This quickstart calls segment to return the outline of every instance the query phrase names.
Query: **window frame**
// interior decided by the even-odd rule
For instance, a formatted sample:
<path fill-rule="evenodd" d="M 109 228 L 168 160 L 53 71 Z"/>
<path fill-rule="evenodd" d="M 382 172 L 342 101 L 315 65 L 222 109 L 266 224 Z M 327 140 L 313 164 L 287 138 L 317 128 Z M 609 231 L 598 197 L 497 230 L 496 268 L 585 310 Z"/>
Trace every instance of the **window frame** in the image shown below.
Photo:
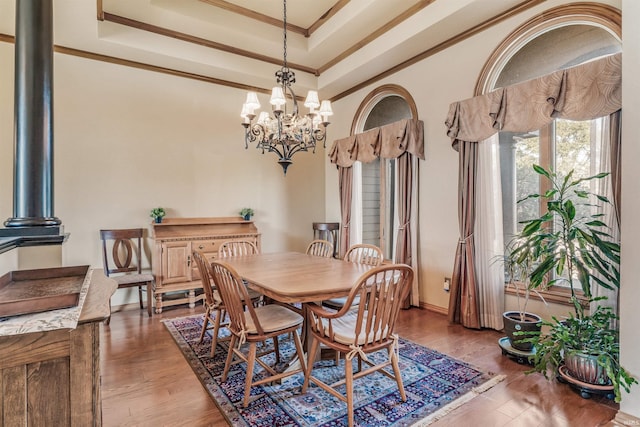
<path fill-rule="evenodd" d="M 613 6 L 597 3 L 572 3 L 547 10 L 533 17 L 510 33 L 494 50 L 487 60 L 478 77 L 474 91 L 475 96 L 482 95 L 494 89 L 499 76 L 510 59 L 521 49 L 531 41 L 547 32 L 566 26 L 575 25 L 590 25 L 603 29 L 612 35 L 621 45 L 622 41 L 622 20 L 621 11 Z M 546 290 L 540 291 L 542 298 L 532 293 L 531 298 L 563 304 L 568 304 L 568 298 L 571 294 L 569 288 L 560 286 L 553 286 Z M 556 142 L 553 133 L 556 121 L 539 129 L 540 147 L 540 160 L 548 165 L 553 153 L 553 144 L 546 144 L 547 150 L 542 150 L 542 138 Z M 583 295 L 581 290 L 577 290 L 577 298 L 583 305 L 588 306 L 588 301 Z M 516 294 L 512 287 L 505 283 L 505 294 Z"/>
<path fill-rule="evenodd" d="M 369 115 L 377 104 L 383 99 L 391 96 L 400 97 L 406 102 L 411 114 L 411 119 L 418 119 L 417 107 L 413 98 L 407 90 L 401 86 L 393 84 L 387 84 L 379 87 L 370 92 L 363 100 L 355 113 L 351 128 L 351 136 L 364 130 L 365 123 Z M 380 236 L 378 245 L 382 250 L 386 260 L 392 260 L 395 254 L 395 238 L 393 238 L 393 218 L 387 218 L 387 181 L 388 177 L 387 168 L 389 161 L 394 159 L 388 159 L 380 158 L 379 166 L 380 180 L 380 231 L 379 229 Z M 392 241 L 392 247 L 387 248 L 388 233 L 391 233 Z M 394 191 L 394 216 L 397 211 L 396 201 L 397 197 Z M 391 224 L 391 230 L 387 230 L 389 224 Z M 387 258 L 390 253 L 391 257 Z"/>

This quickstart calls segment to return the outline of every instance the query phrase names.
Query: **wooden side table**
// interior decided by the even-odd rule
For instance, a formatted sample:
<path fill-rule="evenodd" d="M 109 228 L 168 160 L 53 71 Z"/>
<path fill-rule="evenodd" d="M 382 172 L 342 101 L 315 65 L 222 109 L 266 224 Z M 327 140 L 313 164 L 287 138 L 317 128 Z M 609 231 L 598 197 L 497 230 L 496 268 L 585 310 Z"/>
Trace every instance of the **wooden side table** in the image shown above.
<path fill-rule="evenodd" d="M 314 235 L 314 239 L 319 239 L 326 240 L 332 243 L 334 247 L 333 258 L 340 258 L 339 249 L 339 231 L 340 223 L 336 222 L 314 222 L 313 225 Z"/>

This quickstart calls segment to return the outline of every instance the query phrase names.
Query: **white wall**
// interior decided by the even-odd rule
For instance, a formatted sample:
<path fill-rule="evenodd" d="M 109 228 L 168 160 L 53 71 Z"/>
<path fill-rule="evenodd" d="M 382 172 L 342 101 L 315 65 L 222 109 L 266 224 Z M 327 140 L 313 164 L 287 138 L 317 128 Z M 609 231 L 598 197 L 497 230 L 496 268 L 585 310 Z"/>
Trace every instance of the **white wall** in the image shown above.
<path fill-rule="evenodd" d="M 636 24 L 640 15 L 640 3 L 636 0 L 623 0 L 623 79 L 622 176 L 621 249 L 620 329 L 621 363 L 631 374 L 640 380 L 640 341 L 638 337 L 638 325 L 640 325 L 640 311 L 637 306 L 640 301 L 640 263 L 640 231 L 637 220 L 640 216 L 640 170 L 637 165 L 640 158 L 640 145 L 637 140 L 640 133 L 640 123 L 637 119 L 640 115 L 640 84 L 637 77 L 640 66 L 640 30 Z M 631 395 L 624 395 L 620 407 L 620 411 L 640 419 L 640 386 L 634 385 Z"/>
<path fill-rule="evenodd" d="M 304 250 L 313 236 L 312 222 L 324 220 L 324 151 L 321 147 L 316 154 L 298 153 L 285 178 L 274 154 L 262 154 L 252 146 L 246 151 L 244 147 L 244 129 L 240 124 L 239 111 L 246 95 L 244 91 L 188 79 L 55 53 L 54 58 L 54 211 L 70 234 L 68 241 L 62 245 L 61 265 L 87 264 L 102 267 L 99 228 L 150 227 L 149 209 L 158 206 L 166 207 L 169 217 L 234 216 L 244 207 L 253 207 L 256 212 L 254 219 L 261 234 L 264 251 L 289 250 Z M 0 42 L 0 200 L 0 222 L 12 216 L 13 108 L 13 44 Z M 123 289 L 111 300 L 115 306 L 126 301 Z M 30 267 L 39 258 L 30 251 Z M 261 102 L 268 105 L 266 96 Z"/>

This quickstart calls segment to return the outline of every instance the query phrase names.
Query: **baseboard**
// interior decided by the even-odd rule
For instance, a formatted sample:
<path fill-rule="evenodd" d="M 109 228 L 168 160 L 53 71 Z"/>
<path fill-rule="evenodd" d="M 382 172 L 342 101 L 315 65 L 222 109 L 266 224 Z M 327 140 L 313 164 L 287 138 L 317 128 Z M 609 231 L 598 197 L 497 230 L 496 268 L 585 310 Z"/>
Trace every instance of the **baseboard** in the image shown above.
<path fill-rule="evenodd" d="M 609 427 L 621 427 L 640 426 L 640 418 L 630 415 L 620 411 L 618 411 L 614 419 L 609 422 L 606 426 Z"/>
<path fill-rule="evenodd" d="M 446 308 L 434 305 L 428 303 L 420 302 L 420 308 L 430 311 L 445 315 L 448 315 L 448 309 Z"/>

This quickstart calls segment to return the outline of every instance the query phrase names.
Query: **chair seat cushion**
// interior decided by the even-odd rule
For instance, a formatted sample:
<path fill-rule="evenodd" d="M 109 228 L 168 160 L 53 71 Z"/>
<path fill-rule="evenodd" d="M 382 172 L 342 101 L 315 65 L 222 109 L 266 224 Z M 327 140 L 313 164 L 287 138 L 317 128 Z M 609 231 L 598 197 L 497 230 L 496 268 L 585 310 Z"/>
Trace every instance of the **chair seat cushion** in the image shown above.
<path fill-rule="evenodd" d="M 265 332 L 272 332 L 292 327 L 301 325 L 303 321 L 303 317 L 295 312 L 277 304 L 271 304 L 269 305 L 261 306 L 254 309 L 257 316 L 262 327 Z M 258 332 L 249 313 L 245 311 L 246 326 L 248 334 L 257 334 Z"/>
<path fill-rule="evenodd" d="M 330 308 L 338 310 L 342 308 L 345 304 L 347 300 L 347 296 L 343 297 L 334 298 L 327 300 L 322 301 L 322 305 Z M 358 295 L 357 294 L 353 301 L 352 306 L 356 306 L 358 305 L 360 300 L 360 296 Z"/>
<path fill-rule="evenodd" d="M 342 344 L 349 345 L 354 344 L 361 345 L 372 342 L 381 336 L 385 336 L 387 332 L 387 327 L 382 333 L 372 334 L 367 339 L 362 332 L 358 337 L 357 344 L 355 334 L 356 324 L 358 313 L 356 309 L 348 312 L 343 316 L 336 319 L 332 319 L 332 323 L 335 341 Z M 329 335 L 329 326 L 328 322 L 324 322 L 325 334 Z M 363 325 L 365 325 L 367 320 L 366 314 L 363 320 Z"/>
<path fill-rule="evenodd" d="M 149 274 L 126 274 L 124 275 L 115 275 L 109 276 L 109 278 L 115 280 L 119 286 L 127 285 L 131 285 L 144 284 L 147 282 L 153 282 L 153 275 Z"/>
<path fill-rule="evenodd" d="M 249 298 L 252 301 L 260 299 L 262 296 L 262 294 L 258 292 L 251 289 L 247 289 Z M 218 304 L 222 303 L 222 299 L 217 289 L 213 289 L 213 295 L 214 301 Z"/>

